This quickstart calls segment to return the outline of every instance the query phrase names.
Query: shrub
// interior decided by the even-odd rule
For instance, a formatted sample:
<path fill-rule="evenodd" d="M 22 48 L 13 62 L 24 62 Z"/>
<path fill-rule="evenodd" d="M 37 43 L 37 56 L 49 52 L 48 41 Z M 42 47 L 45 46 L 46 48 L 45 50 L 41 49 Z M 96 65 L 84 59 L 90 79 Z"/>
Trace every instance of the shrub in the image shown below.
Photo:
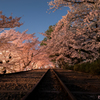
<path fill-rule="evenodd" d="M 68 66 L 63 69 L 70 69 L 71 70 L 84 72 L 89 73 L 95 75 L 93 74 L 97 75 L 95 74 L 100 75 L 100 59 L 96 59 L 98 60 L 91 62 L 93 63 L 88 62 L 80 64 L 76 64 L 72 66 Z"/>
<path fill-rule="evenodd" d="M 80 65 L 78 64 L 74 65 L 73 71 L 74 70 L 75 71 L 79 71 L 79 69 Z"/>

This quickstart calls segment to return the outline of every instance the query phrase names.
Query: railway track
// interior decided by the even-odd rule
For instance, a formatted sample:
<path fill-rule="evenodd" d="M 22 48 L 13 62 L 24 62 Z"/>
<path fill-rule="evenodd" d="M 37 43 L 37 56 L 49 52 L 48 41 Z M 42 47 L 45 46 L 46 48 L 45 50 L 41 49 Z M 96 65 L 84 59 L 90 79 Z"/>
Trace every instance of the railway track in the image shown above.
<path fill-rule="evenodd" d="M 33 88 L 24 98 L 21 99 L 23 100 L 76 100 L 69 90 L 68 89 L 63 83 L 53 69 L 49 69 L 43 76 L 36 86 L 34 87 Z"/>
<path fill-rule="evenodd" d="M 50 70 L 45 69 L 41 69 L 39 70 L 33 70 L 25 72 L 22 72 L 10 74 L 0 75 L 0 100 L 100 100 L 100 76 L 95 76 L 83 73 L 80 73 L 69 70 L 57 69 L 48 69 Z"/>

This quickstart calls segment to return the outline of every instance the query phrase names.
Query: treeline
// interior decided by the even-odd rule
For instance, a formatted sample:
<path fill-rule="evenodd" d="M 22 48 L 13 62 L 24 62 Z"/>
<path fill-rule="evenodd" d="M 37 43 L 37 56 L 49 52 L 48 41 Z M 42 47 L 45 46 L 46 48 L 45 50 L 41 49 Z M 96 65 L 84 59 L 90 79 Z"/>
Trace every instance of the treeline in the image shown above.
<path fill-rule="evenodd" d="M 50 25 L 48 30 L 44 33 L 42 33 L 45 37 L 42 42 L 38 41 L 38 38 L 33 35 L 35 34 L 26 34 L 26 31 L 22 33 L 16 31 L 11 29 L 0 34 L 0 41 L 2 58 L 4 58 L 4 64 L 2 65 L 6 70 L 6 66 L 10 65 L 8 66 L 12 70 L 16 68 L 11 68 L 12 65 L 18 66 L 19 63 L 19 69 L 23 70 L 27 68 L 37 68 L 34 63 L 40 61 L 38 66 L 42 66 L 51 62 L 48 61 L 52 61 L 54 64 L 66 69 L 72 69 L 76 71 L 89 72 L 87 73 L 96 74 L 100 74 L 100 59 L 100 9 L 100 0 L 94 0 L 96 1 L 91 0 L 87 1 L 79 0 L 81 1 L 71 0 L 70 1 L 64 0 L 53 0 L 48 3 L 50 7 L 50 9 L 54 9 L 54 11 L 62 7 L 69 7 L 70 11 L 64 16 L 62 16 L 62 19 L 58 21 L 59 22 L 55 25 L 51 26 Z M 12 18 L 12 16 L 8 17 L 2 15 L 2 12 L 0 12 L 0 16 L 1 20 L 0 24 L 0 28 L 12 28 L 16 26 L 20 27 L 23 24 L 19 23 L 20 17 L 18 18 Z M 9 50 L 11 53 L 12 57 L 9 62 L 5 64 L 5 63 L 7 59 L 3 51 L 8 52 L 8 47 L 10 47 Z M 19 57 L 15 56 L 14 52 L 17 50 L 15 55 L 19 55 Z M 85 61 L 87 63 L 82 63 Z M 17 57 L 18 58 L 20 59 L 18 61 Z"/>

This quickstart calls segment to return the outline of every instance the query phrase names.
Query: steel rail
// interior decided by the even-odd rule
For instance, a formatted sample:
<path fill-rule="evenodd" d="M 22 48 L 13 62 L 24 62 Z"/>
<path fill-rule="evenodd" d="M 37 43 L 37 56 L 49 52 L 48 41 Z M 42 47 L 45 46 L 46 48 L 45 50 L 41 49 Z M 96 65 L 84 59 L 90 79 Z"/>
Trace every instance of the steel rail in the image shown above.
<path fill-rule="evenodd" d="M 30 99 L 34 100 L 32 98 L 34 90 L 36 90 L 36 88 L 40 83 L 40 82 L 44 77 L 50 69 L 48 69 L 42 76 L 36 85 L 24 96 L 21 100 L 32 100 Z"/>
<path fill-rule="evenodd" d="M 61 80 L 58 76 L 54 69 L 53 70 L 53 71 L 55 75 L 62 87 L 65 93 L 69 99 L 70 100 L 77 100 L 75 98 L 69 90 Z"/>

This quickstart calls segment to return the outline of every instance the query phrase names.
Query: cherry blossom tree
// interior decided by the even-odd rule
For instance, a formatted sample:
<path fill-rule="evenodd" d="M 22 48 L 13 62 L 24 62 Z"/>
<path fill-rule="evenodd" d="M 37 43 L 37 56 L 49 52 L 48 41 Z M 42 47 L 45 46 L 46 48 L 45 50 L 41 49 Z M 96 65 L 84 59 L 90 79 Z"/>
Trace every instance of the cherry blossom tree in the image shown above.
<path fill-rule="evenodd" d="M 44 42 L 48 45 L 42 47 L 43 51 L 47 53 L 50 58 L 51 56 L 51 60 L 55 61 L 59 63 L 62 61 L 63 62 L 71 64 L 79 63 L 85 61 L 93 61 L 100 57 L 100 0 L 80 0 L 81 1 L 77 0 L 55 0 L 50 2 L 49 1 L 50 9 L 56 10 L 62 7 L 66 6 L 70 8 L 70 11 L 68 11 L 67 15 L 63 16 L 62 18 L 57 24 L 54 30 L 51 34 L 51 39 Z"/>
<path fill-rule="evenodd" d="M 48 53 L 43 52 L 43 51 L 40 47 L 39 50 L 38 54 L 33 57 L 32 60 L 33 62 L 34 60 L 34 69 L 41 68 L 48 68 L 46 67 L 47 65 L 49 69 L 51 66 L 54 67 L 56 67 L 54 65 L 50 60 L 47 54 Z"/>
<path fill-rule="evenodd" d="M 2 15 L 2 10 L 0 13 L 0 31 L 3 33 L 0 33 L 0 48 L 1 46 L 0 51 L 0 73 L 7 73 L 19 71 L 30 69 L 34 69 L 36 65 L 37 67 L 46 66 L 44 65 L 49 64 L 49 60 L 47 59 L 46 58 L 45 54 L 41 53 L 41 50 L 39 48 L 39 43 L 41 42 L 39 42 L 37 37 L 35 37 L 35 33 L 31 34 L 26 34 L 27 30 L 22 33 L 21 32 L 17 32 L 13 29 L 8 30 L 4 30 L 4 28 L 10 28 L 19 27 L 23 24 L 19 22 L 19 21 L 21 17 L 17 18 L 16 16 L 16 18 L 12 18 L 12 16 L 8 17 L 7 17 L 4 15 Z M 36 63 L 40 62 L 40 64 L 39 65 Z"/>
<path fill-rule="evenodd" d="M 6 30 L 2 33 L 0 35 L 0 41 L 1 39 L 0 48 L 1 46 L 0 51 L 1 56 L 0 60 L 4 60 L 2 61 L 1 62 L 2 70 L 11 70 L 11 72 L 17 71 L 15 70 L 17 69 L 18 71 L 22 70 L 31 64 L 32 60 L 32 59 L 38 52 L 38 45 L 39 43 L 38 38 L 35 37 L 35 33 L 31 34 L 27 34 L 27 32 L 26 34 L 27 30 L 22 33 L 21 32 L 17 32 L 13 29 L 9 29 L 11 30 Z M 32 70 L 32 65 L 31 68 Z"/>
<path fill-rule="evenodd" d="M 22 17 L 18 17 L 12 18 L 12 16 L 7 17 L 4 15 L 2 15 L 2 11 L 0 11 L 0 28 L 10 28 L 19 27 L 24 23 L 20 23 L 19 21 L 21 18 Z"/>

